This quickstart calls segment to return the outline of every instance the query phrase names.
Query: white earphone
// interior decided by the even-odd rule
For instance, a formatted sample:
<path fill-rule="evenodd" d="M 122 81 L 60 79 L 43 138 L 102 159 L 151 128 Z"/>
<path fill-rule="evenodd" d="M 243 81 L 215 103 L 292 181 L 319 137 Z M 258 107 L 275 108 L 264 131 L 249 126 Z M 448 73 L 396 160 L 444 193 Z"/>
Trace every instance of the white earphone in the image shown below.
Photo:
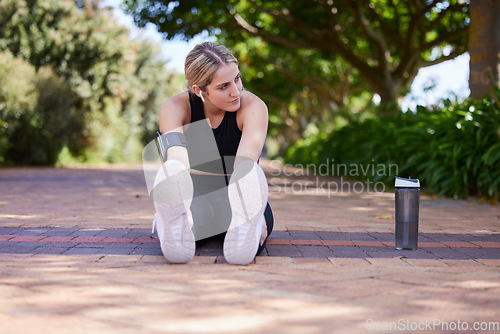
<path fill-rule="evenodd" d="M 200 95 L 202 102 L 205 102 L 204 98 L 201 91 L 200 90 Z"/>

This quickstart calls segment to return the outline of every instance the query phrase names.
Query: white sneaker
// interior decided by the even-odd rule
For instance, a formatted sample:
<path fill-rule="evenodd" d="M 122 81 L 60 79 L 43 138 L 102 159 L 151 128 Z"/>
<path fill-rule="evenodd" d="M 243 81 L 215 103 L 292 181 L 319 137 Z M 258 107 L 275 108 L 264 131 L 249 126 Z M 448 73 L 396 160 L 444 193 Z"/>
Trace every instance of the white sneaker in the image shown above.
<path fill-rule="evenodd" d="M 153 231 L 156 223 L 158 236 L 163 254 L 168 261 L 172 263 L 187 263 L 194 257 L 195 251 L 195 239 L 192 230 L 192 217 L 190 211 L 190 207 L 193 196 L 193 184 L 188 170 L 180 161 L 168 160 L 162 166 L 156 176 L 152 193 L 154 204 L 156 210 L 155 219 L 153 222 Z"/>
<path fill-rule="evenodd" d="M 252 161 L 246 161 L 239 164 L 232 174 L 228 188 L 228 195 L 232 213 L 231 223 L 225 237 L 223 250 L 226 260 L 231 264 L 236 264 L 245 265 L 250 263 L 255 257 L 258 250 L 264 221 L 263 213 L 267 204 L 268 196 L 268 184 L 264 173 L 258 164 Z"/>

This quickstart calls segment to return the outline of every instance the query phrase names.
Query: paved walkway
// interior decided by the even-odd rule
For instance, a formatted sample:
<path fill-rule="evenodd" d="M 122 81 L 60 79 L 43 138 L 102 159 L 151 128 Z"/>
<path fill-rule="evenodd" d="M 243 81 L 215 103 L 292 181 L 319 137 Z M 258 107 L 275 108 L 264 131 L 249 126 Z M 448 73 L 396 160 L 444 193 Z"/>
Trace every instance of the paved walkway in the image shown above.
<path fill-rule="evenodd" d="M 455 200 L 421 195 L 419 249 L 415 251 L 394 250 L 394 196 L 392 192 L 372 192 L 375 186 L 338 179 L 312 176 L 297 169 L 284 169 L 276 162 L 262 161 L 270 187 L 270 202 L 275 214 L 275 229 L 262 256 L 249 266 L 230 266 L 224 260 L 220 243 L 211 243 L 200 246 L 193 261 L 186 265 L 169 265 L 163 258 L 155 235 L 151 235 L 150 225 L 154 211 L 146 190 L 140 165 L 89 166 L 81 169 L 28 168 L 0 169 L 0 333 L 259 333 L 357 333 L 374 332 L 499 333 L 500 327 L 500 206 L 462 200 Z"/>

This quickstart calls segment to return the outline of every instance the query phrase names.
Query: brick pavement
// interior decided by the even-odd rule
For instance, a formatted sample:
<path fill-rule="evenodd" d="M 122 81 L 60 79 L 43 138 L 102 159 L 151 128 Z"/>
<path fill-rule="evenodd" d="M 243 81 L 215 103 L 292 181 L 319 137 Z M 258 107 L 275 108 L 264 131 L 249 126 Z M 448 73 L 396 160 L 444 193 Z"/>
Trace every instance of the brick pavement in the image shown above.
<path fill-rule="evenodd" d="M 230 266 L 224 261 L 220 242 L 201 245 L 193 261 L 186 265 L 168 265 L 162 257 L 157 239 L 151 236 L 152 205 L 146 193 L 140 165 L 110 165 L 68 169 L 38 168 L 0 169 L 0 327 L 0 333 L 66 333 L 70 327 L 70 333 L 183 333 L 238 332 L 363 333 L 374 327 L 394 326 L 384 332 L 419 332 L 411 326 L 425 326 L 425 332 L 500 332 L 494 326 L 500 319 L 500 207 L 473 201 L 446 199 L 423 194 L 421 198 L 419 248 L 416 252 L 394 250 L 394 196 L 390 191 L 379 193 L 347 191 L 350 185 L 338 179 L 297 175 L 292 168 L 285 172 L 276 162 L 262 161 L 270 186 L 270 202 L 276 217 L 275 229 L 262 256 L 249 266 Z M 468 331 L 457 331 L 457 321 L 467 325 Z M 490 326 L 488 330 L 472 330 L 475 325 Z"/>
<path fill-rule="evenodd" d="M 394 248 L 394 235 L 390 233 L 368 233 L 316 231 L 275 231 L 268 240 L 266 248 L 260 256 L 279 256 L 317 258 L 341 257 L 352 258 L 392 258 L 451 259 L 465 259 L 479 261 L 486 259 L 500 259 L 500 234 L 473 235 L 420 233 L 419 250 L 411 252 Z M 157 237 L 148 229 L 108 229 L 4 227 L 0 226 L 0 253 L 9 254 L 48 254 L 71 255 L 97 254 L 110 255 L 162 255 Z M 199 246 L 195 256 L 222 256 L 222 242 L 213 241 Z"/>

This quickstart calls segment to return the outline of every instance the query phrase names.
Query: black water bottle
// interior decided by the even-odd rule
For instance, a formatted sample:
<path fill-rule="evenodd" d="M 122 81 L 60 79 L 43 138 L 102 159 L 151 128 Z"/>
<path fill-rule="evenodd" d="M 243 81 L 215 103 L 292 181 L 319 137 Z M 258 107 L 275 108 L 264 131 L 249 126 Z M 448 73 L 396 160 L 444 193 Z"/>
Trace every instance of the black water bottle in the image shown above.
<path fill-rule="evenodd" d="M 396 249 L 401 250 L 401 249 L 416 250 L 418 243 L 419 204 L 420 184 L 419 179 L 404 178 L 396 177 L 395 186 L 395 243 Z"/>

